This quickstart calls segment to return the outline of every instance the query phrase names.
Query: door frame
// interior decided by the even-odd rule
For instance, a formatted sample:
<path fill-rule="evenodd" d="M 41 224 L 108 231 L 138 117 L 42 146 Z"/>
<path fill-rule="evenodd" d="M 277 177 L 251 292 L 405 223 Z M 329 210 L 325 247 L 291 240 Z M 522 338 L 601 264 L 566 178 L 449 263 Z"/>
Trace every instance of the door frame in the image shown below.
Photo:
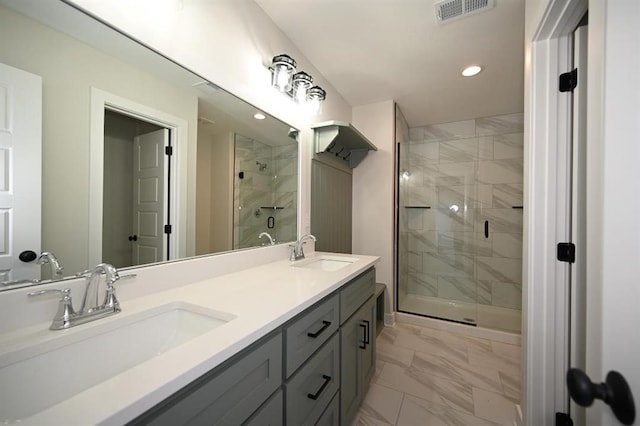
<path fill-rule="evenodd" d="M 88 265 L 95 265 L 102 262 L 102 234 L 104 151 L 104 111 L 107 109 L 170 129 L 170 142 L 173 147 L 173 154 L 169 159 L 172 172 L 172 178 L 168 188 L 173 197 L 170 201 L 169 213 L 172 220 L 172 237 L 168 249 L 169 259 L 185 258 L 187 251 L 187 142 L 188 121 L 183 119 L 91 86 L 90 127 L 89 219 L 89 242 Z"/>
<path fill-rule="evenodd" d="M 556 243 L 569 240 L 570 232 L 571 182 L 570 167 L 571 157 L 570 142 L 572 121 L 570 97 L 558 91 L 558 77 L 572 66 L 571 34 L 588 8 L 587 0 L 552 0 L 547 2 L 547 6 L 530 42 L 526 39 L 525 68 L 524 198 L 525 202 L 523 246 L 523 339 L 522 398 L 525 424 L 555 424 L 555 411 L 568 412 L 568 396 L 564 382 L 569 356 L 569 264 L 556 261 Z"/>

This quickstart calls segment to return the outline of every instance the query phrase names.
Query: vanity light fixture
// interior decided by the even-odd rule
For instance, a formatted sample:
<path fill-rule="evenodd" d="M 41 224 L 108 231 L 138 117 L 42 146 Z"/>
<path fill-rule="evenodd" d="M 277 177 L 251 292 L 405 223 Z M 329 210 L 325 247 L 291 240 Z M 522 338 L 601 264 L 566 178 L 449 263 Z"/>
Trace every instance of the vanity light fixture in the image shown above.
<path fill-rule="evenodd" d="M 471 77 L 476 75 L 480 73 L 483 69 L 484 68 L 478 65 L 473 65 L 465 68 L 461 73 L 463 77 Z"/>
<path fill-rule="evenodd" d="M 312 114 L 320 114 L 321 106 L 326 97 L 326 91 L 318 86 L 313 86 L 313 77 L 304 71 L 296 72 L 296 60 L 285 54 L 281 54 L 273 57 L 270 69 L 272 74 L 271 85 L 279 91 L 288 95 L 298 103 L 307 106 Z"/>

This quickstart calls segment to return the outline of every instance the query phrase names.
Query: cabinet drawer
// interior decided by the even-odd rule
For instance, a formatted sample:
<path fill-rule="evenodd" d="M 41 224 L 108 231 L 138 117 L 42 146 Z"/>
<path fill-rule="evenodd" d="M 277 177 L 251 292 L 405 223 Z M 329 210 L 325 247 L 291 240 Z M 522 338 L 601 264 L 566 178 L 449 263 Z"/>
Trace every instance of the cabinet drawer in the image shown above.
<path fill-rule="evenodd" d="M 285 338 L 286 368 L 286 378 L 292 374 L 330 337 L 337 331 L 339 323 L 339 310 L 338 295 L 335 295 L 325 302 L 314 308 L 297 319 L 290 325 L 285 328 L 284 333 Z"/>
<path fill-rule="evenodd" d="M 340 291 L 340 324 L 344 323 L 348 318 L 352 316 L 367 299 L 372 296 L 375 288 L 375 269 L 371 269 L 350 282 L 344 289 Z"/>
<path fill-rule="evenodd" d="M 338 392 L 334 397 L 325 411 L 315 425 L 316 426 L 340 426 L 340 417 L 339 402 L 340 398 Z"/>
<path fill-rule="evenodd" d="M 269 397 L 280 386 L 282 378 L 282 338 L 280 333 L 241 356 L 238 360 L 214 370 L 184 388 L 152 410 L 134 421 L 133 424 L 168 425 L 237 425 L 247 420 Z"/>
<path fill-rule="evenodd" d="M 243 426 L 281 426 L 284 424 L 283 401 L 283 393 L 281 389 L 272 396 L 268 402 L 263 405 L 260 409 L 253 414 L 251 418 Z"/>
<path fill-rule="evenodd" d="M 338 333 L 333 336 L 320 351 L 315 354 L 303 368 L 298 371 L 286 385 L 286 417 L 288 425 L 310 425 L 315 424 L 327 407 L 338 390 L 340 381 L 339 348 Z"/>

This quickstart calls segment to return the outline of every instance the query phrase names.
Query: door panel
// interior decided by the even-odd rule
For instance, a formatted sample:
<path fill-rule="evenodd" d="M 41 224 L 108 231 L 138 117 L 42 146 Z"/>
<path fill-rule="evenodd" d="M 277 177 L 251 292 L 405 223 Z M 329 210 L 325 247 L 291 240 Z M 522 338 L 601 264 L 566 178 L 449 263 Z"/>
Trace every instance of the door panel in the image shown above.
<path fill-rule="evenodd" d="M 40 266 L 34 262 L 24 263 L 17 258 L 22 251 L 29 250 L 41 253 L 41 144 L 42 79 L 38 76 L 0 63 L 0 281 L 40 278 Z"/>
<path fill-rule="evenodd" d="M 161 129 L 156 131 L 139 136 L 134 139 L 134 191 L 133 234 L 137 236 L 137 241 L 133 241 L 133 264 L 137 265 L 158 262 L 166 259 L 167 247 L 166 239 L 164 235 L 165 213 L 167 209 L 167 203 L 165 195 L 165 179 L 166 161 L 165 148 L 169 142 L 169 130 Z"/>

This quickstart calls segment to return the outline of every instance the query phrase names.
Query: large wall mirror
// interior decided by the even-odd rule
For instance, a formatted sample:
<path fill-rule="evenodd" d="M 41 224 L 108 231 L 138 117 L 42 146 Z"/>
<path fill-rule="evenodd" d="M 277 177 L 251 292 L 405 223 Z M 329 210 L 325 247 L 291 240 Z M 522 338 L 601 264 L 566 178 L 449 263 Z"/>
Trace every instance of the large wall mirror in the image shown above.
<path fill-rule="evenodd" d="M 138 266 L 263 245 L 271 241 L 261 233 L 266 232 L 278 243 L 297 239 L 298 178 L 298 130 L 261 112 L 213 84 L 121 34 L 62 1 L 0 0 L 0 201 L 0 290 L 73 276 L 105 261 L 119 268 Z M 65 270 L 56 276 L 55 262 L 42 252 L 53 253 Z"/>

